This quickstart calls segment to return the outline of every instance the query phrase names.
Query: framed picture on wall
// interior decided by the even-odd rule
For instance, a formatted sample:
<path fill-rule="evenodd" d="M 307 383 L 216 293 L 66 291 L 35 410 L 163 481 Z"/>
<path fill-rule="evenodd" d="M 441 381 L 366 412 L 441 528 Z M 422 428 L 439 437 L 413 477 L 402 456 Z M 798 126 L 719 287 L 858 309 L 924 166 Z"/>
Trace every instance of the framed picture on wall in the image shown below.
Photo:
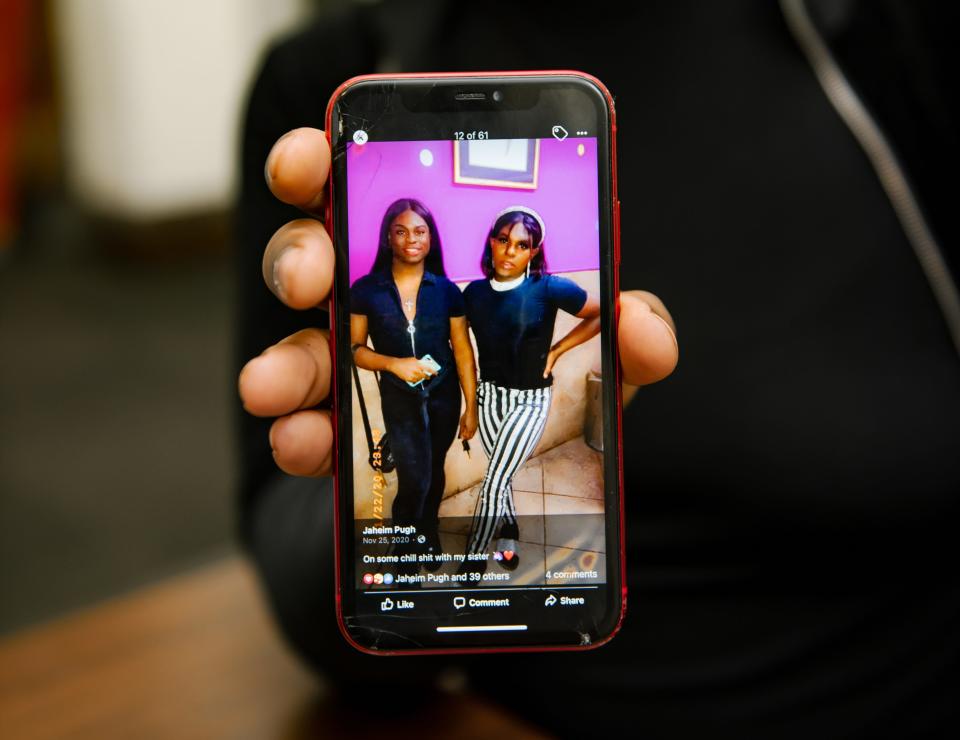
<path fill-rule="evenodd" d="M 453 155 L 454 180 L 455 184 L 535 190 L 538 184 L 540 144 L 539 139 L 495 139 L 491 140 L 460 140 L 452 142 L 454 147 Z"/>

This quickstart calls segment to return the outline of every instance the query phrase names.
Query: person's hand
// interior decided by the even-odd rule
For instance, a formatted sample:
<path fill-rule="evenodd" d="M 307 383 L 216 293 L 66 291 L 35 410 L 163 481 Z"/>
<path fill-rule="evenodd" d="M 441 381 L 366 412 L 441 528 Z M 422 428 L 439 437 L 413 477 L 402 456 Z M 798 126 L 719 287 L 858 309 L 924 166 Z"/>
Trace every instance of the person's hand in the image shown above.
<path fill-rule="evenodd" d="M 409 357 L 405 358 L 393 358 L 389 363 L 388 371 L 405 381 L 409 383 L 415 383 L 435 375 L 437 372 L 428 366 L 423 364 L 416 357 Z"/>
<path fill-rule="evenodd" d="M 553 367 L 560 355 L 560 354 L 556 349 L 552 349 L 548 352 L 542 377 L 545 379 L 549 377 Z"/>
<path fill-rule="evenodd" d="M 315 408 L 329 395 L 331 368 L 328 331 L 325 327 L 296 332 L 248 362 L 239 375 L 238 386 L 244 408 L 254 416 L 277 417 L 270 430 L 270 442 L 278 467 L 293 475 L 328 476 L 333 466 L 331 412 Z M 327 305 L 334 269 L 333 245 L 323 225 L 315 218 L 301 218 L 282 226 L 266 245 L 262 265 L 264 280 L 277 298 L 293 309 L 308 309 Z M 634 291 L 621 294 L 621 313 L 618 333 L 625 384 L 638 385 L 653 383 L 669 375 L 677 363 L 678 349 L 672 322 L 663 304 L 652 294 Z M 266 163 L 267 184 L 279 200 L 300 207 L 308 216 L 319 217 L 325 208 L 326 186 L 330 163 L 330 150 L 323 131 L 303 127 L 287 133 L 273 146 Z"/>
<path fill-rule="evenodd" d="M 463 440 L 468 440 L 472 439 L 476 432 L 478 427 L 478 413 L 475 405 L 467 407 L 460 420 L 459 431 L 458 437 Z"/>
<path fill-rule="evenodd" d="M 657 296 L 647 291 L 634 290 L 621 292 L 618 337 L 623 384 L 623 406 L 627 405 L 636 393 L 639 386 L 652 384 L 669 376 L 675 368 L 679 359 L 679 349 L 674 322 L 665 305 Z"/>

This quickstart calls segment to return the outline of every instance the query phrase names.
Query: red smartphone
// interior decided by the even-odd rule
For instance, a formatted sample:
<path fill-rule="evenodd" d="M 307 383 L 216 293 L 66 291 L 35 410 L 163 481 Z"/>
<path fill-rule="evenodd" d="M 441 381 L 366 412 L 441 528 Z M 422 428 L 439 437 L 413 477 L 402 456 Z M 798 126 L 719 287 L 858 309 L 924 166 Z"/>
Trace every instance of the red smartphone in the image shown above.
<path fill-rule="evenodd" d="M 619 235 L 613 99 L 601 82 L 578 71 L 448 74 L 372 75 L 347 80 L 331 97 L 326 124 L 332 152 L 331 195 L 327 217 L 337 256 L 331 305 L 336 445 L 337 546 L 337 609 L 343 635 L 357 649 L 375 654 L 586 649 L 611 640 L 622 622 L 626 601 L 624 576 L 620 365 L 617 350 Z"/>

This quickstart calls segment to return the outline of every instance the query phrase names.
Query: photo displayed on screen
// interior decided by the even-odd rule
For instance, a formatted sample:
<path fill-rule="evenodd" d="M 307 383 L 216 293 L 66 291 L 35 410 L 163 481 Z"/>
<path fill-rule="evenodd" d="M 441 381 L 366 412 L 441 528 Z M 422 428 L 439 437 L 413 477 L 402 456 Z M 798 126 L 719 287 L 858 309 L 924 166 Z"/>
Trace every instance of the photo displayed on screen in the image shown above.
<path fill-rule="evenodd" d="M 601 584 L 605 579 L 602 385 L 607 368 L 601 367 L 599 241 L 596 138 L 353 142 L 347 148 L 350 331 L 353 350 L 353 467 L 358 589 L 491 587 Z"/>

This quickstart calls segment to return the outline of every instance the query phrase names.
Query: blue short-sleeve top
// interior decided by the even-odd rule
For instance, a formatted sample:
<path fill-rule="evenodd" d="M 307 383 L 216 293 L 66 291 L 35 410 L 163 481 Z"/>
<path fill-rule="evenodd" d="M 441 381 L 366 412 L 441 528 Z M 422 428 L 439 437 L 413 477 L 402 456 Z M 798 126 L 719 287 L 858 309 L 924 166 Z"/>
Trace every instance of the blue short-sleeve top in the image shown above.
<path fill-rule="evenodd" d="M 509 388 L 532 389 L 551 386 L 553 375 L 543 378 L 543 372 L 553 335 L 557 310 L 562 310 L 575 315 L 581 311 L 587 300 L 587 292 L 570 279 L 552 275 L 524 279 L 517 287 L 504 291 L 494 291 L 487 279 L 469 283 L 463 294 L 468 321 L 477 341 L 481 379 Z"/>

